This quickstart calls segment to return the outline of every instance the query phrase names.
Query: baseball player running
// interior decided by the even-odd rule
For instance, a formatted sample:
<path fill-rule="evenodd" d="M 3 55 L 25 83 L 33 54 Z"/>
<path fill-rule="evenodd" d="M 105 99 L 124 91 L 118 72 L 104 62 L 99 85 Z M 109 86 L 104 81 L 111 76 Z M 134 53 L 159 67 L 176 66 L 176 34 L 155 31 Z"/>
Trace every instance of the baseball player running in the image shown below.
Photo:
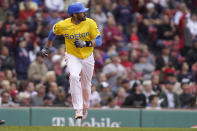
<path fill-rule="evenodd" d="M 88 8 L 85 8 L 83 4 L 80 2 L 75 2 L 68 6 L 68 12 L 70 16 L 71 17 L 61 21 L 60 21 L 54 25 L 49 34 L 48 39 L 46 45 L 46 47 L 41 50 L 41 53 L 46 56 L 48 55 L 49 48 L 52 46 L 52 42 L 55 38 L 56 35 L 63 35 L 65 39 L 66 49 L 65 57 L 66 57 L 67 66 L 69 74 L 70 89 L 72 98 L 73 107 L 75 111 L 75 118 L 78 119 L 84 119 L 87 117 L 89 104 L 89 99 L 91 92 L 91 81 L 93 73 L 94 67 L 94 63 L 93 50 L 95 46 L 101 46 L 102 42 L 101 36 L 96 24 L 95 21 L 89 18 L 86 18 L 86 13 L 88 10 Z"/>

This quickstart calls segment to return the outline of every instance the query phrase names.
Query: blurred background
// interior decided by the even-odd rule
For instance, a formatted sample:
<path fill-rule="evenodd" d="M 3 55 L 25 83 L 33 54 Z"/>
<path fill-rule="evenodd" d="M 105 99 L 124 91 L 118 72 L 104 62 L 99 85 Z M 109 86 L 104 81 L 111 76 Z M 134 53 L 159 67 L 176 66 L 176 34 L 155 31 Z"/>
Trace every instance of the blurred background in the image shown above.
<path fill-rule="evenodd" d="M 81 0 L 89 10 L 87 16 L 95 20 L 102 35 L 103 43 L 101 47 L 95 49 L 94 53 L 95 61 L 95 69 L 92 81 L 92 92 L 90 100 L 90 108 L 96 108 L 107 109 L 130 108 L 153 109 L 161 110 L 162 109 L 197 109 L 197 11 L 197 0 Z M 69 4 L 78 0 L 0 0 L 0 107 L 31 107 L 35 106 L 48 107 L 72 107 L 71 96 L 69 90 L 69 84 L 66 73 L 66 67 L 64 55 L 65 51 L 64 36 L 57 36 L 53 43 L 54 47 L 50 48 L 49 58 L 43 58 L 39 52 L 44 47 L 50 30 L 55 23 L 69 17 L 67 10 Z"/>

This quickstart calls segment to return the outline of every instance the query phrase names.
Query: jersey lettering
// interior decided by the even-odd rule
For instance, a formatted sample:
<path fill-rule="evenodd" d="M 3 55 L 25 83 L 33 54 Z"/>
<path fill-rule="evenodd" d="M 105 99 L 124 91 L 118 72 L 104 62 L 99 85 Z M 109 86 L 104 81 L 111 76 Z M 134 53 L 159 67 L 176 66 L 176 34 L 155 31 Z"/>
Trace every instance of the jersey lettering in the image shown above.
<path fill-rule="evenodd" d="M 85 37 L 89 36 L 89 32 L 85 32 L 87 33 L 80 33 L 72 35 L 66 34 L 65 33 L 65 38 L 68 39 L 73 39 Z"/>

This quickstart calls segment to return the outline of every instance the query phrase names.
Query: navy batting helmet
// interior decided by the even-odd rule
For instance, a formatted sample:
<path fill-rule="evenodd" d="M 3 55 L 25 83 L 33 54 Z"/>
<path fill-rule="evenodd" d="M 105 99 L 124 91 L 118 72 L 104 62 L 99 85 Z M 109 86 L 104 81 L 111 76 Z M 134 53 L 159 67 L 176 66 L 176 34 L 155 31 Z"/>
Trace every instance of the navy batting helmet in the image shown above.
<path fill-rule="evenodd" d="M 73 13 L 80 13 L 88 11 L 88 8 L 85 8 L 83 4 L 80 2 L 75 2 L 71 4 L 70 4 L 68 8 L 68 12 L 71 17 Z"/>

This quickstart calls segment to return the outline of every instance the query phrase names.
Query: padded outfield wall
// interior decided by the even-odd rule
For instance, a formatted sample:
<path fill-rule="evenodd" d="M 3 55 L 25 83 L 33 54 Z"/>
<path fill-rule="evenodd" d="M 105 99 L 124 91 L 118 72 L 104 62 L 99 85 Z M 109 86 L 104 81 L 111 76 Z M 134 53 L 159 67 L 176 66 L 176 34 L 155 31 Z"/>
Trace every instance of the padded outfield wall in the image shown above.
<path fill-rule="evenodd" d="M 155 110 L 133 109 L 91 109 L 90 108 L 88 118 L 82 122 L 82 126 L 103 127 L 172 127 L 185 128 L 189 128 L 197 124 L 197 111 L 193 110 Z M 75 126 L 76 122 L 74 118 L 73 119 L 74 113 L 73 109 L 67 108 L 38 108 L 0 108 L 0 119 L 6 119 L 6 125 L 15 126 L 26 126 L 30 125 L 35 126 Z"/>

